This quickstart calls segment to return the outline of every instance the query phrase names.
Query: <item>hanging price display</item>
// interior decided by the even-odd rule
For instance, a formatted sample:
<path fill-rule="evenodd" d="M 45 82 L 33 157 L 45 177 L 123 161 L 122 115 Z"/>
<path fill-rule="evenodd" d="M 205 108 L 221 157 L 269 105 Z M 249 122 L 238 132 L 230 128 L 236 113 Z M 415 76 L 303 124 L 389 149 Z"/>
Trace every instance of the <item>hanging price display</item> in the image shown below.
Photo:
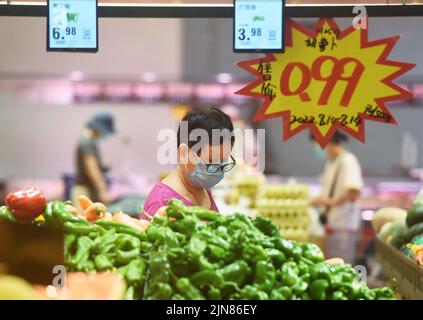
<path fill-rule="evenodd" d="M 392 81 L 412 68 L 414 64 L 389 60 L 388 55 L 399 38 L 399 36 L 371 41 L 368 40 L 368 29 L 356 29 L 352 26 L 341 32 L 334 19 L 320 19 L 311 30 L 292 20 L 287 20 L 286 31 L 286 51 L 282 54 L 268 54 L 261 58 L 238 62 L 239 67 L 256 76 L 256 80 L 237 92 L 239 94 L 264 99 L 253 120 L 258 121 L 276 117 L 283 117 L 283 139 L 287 140 L 303 129 L 309 128 L 318 143 L 323 147 L 328 143 L 336 130 L 340 129 L 365 143 L 365 120 L 396 124 L 396 120 L 386 106 L 386 102 L 411 98 L 412 94 Z"/>

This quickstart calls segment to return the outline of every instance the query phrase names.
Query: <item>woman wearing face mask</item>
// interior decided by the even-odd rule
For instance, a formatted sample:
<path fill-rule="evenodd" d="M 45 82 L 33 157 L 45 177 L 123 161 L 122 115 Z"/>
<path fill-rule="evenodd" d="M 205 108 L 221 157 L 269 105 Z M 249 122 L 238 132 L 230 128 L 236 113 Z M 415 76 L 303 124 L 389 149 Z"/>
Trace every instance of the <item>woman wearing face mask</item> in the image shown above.
<path fill-rule="evenodd" d="M 179 124 L 177 139 L 178 165 L 164 180 L 154 186 L 147 198 L 144 207 L 145 214 L 141 213 L 141 218 L 146 219 L 154 214 L 161 208 L 167 205 L 168 201 L 173 198 L 177 198 L 183 201 L 186 205 L 191 206 L 195 205 L 217 211 L 218 209 L 209 190 L 224 178 L 224 174 L 232 169 L 235 165 L 235 161 L 231 154 L 234 141 L 232 120 L 227 115 L 215 107 L 190 111 Z"/>
<path fill-rule="evenodd" d="M 353 263 L 357 237 L 360 226 L 361 216 L 357 201 L 363 187 L 363 180 L 361 166 L 356 156 L 344 148 L 344 143 L 347 142 L 347 136 L 337 130 L 327 146 L 323 149 L 316 143 L 314 145 L 316 156 L 322 160 L 326 159 L 326 163 L 324 171 L 320 195 L 312 201 L 312 205 L 319 208 L 321 224 L 326 225 L 329 256 L 334 257 L 343 257 L 348 263 Z"/>

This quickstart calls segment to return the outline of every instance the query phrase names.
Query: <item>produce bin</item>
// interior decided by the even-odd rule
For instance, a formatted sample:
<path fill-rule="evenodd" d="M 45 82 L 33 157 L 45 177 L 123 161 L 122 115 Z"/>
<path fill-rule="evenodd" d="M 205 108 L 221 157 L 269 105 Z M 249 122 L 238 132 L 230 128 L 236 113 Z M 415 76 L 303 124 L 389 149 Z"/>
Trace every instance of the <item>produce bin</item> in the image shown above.
<path fill-rule="evenodd" d="M 395 278 L 397 281 L 399 291 L 403 299 L 419 300 L 423 300 L 423 268 L 407 258 L 400 252 L 398 250 L 387 244 L 378 238 L 377 240 L 376 255 L 381 265 L 384 275 L 389 279 Z"/>

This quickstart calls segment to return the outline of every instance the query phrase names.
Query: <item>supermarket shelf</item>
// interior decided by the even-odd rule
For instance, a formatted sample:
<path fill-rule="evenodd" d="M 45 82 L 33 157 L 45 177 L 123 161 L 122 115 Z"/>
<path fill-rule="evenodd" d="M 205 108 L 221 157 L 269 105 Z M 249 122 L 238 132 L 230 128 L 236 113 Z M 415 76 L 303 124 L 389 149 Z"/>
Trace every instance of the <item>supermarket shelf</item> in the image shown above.
<path fill-rule="evenodd" d="M 408 259 L 400 252 L 382 241 L 378 237 L 376 248 L 376 256 L 381 264 L 384 275 L 390 279 L 394 278 L 398 281 L 399 291 L 404 299 L 419 300 L 423 300 L 423 268 L 414 263 Z"/>

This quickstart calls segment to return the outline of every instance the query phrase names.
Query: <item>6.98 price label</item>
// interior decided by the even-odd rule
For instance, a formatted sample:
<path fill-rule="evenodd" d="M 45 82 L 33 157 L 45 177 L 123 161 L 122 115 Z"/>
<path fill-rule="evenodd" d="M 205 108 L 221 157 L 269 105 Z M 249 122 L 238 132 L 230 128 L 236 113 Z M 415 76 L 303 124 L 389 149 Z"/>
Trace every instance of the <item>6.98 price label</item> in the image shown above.
<path fill-rule="evenodd" d="M 74 36 L 76 36 L 77 32 L 77 31 L 76 27 L 67 27 L 63 29 L 56 27 L 52 29 L 52 36 L 54 40 L 65 40 L 65 37 Z"/>
<path fill-rule="evenodd" d="M 338 129 L 342 130 L 363 142 L 365 141 L 364 130 L 365 120 L 396 124 L 396 121 L 386 106 L 386 102 L 410 98 L 411 93 L 392 82 L 415 65 L 386 59 L 398 39 L 397 37 L 373 41 L 368 41 L 367 30 L 350 27 L 341 31 L 333 19 L 320 19 L 312 30 L 308 29 L 292 20 L 287 22 L 287 31 L 286 50 L 284 54 L 269 54 L 264 57 L 236 63 L 240 67 L 256 76 L 256 80 L 236 93 L 262 99 L 263 103 L 254 117 L 254 122 L 276 117 L 283 117 L 284 141 L 304 129 L 309 128 L 322 147 L 327 144 L 334 132 Z"/>

